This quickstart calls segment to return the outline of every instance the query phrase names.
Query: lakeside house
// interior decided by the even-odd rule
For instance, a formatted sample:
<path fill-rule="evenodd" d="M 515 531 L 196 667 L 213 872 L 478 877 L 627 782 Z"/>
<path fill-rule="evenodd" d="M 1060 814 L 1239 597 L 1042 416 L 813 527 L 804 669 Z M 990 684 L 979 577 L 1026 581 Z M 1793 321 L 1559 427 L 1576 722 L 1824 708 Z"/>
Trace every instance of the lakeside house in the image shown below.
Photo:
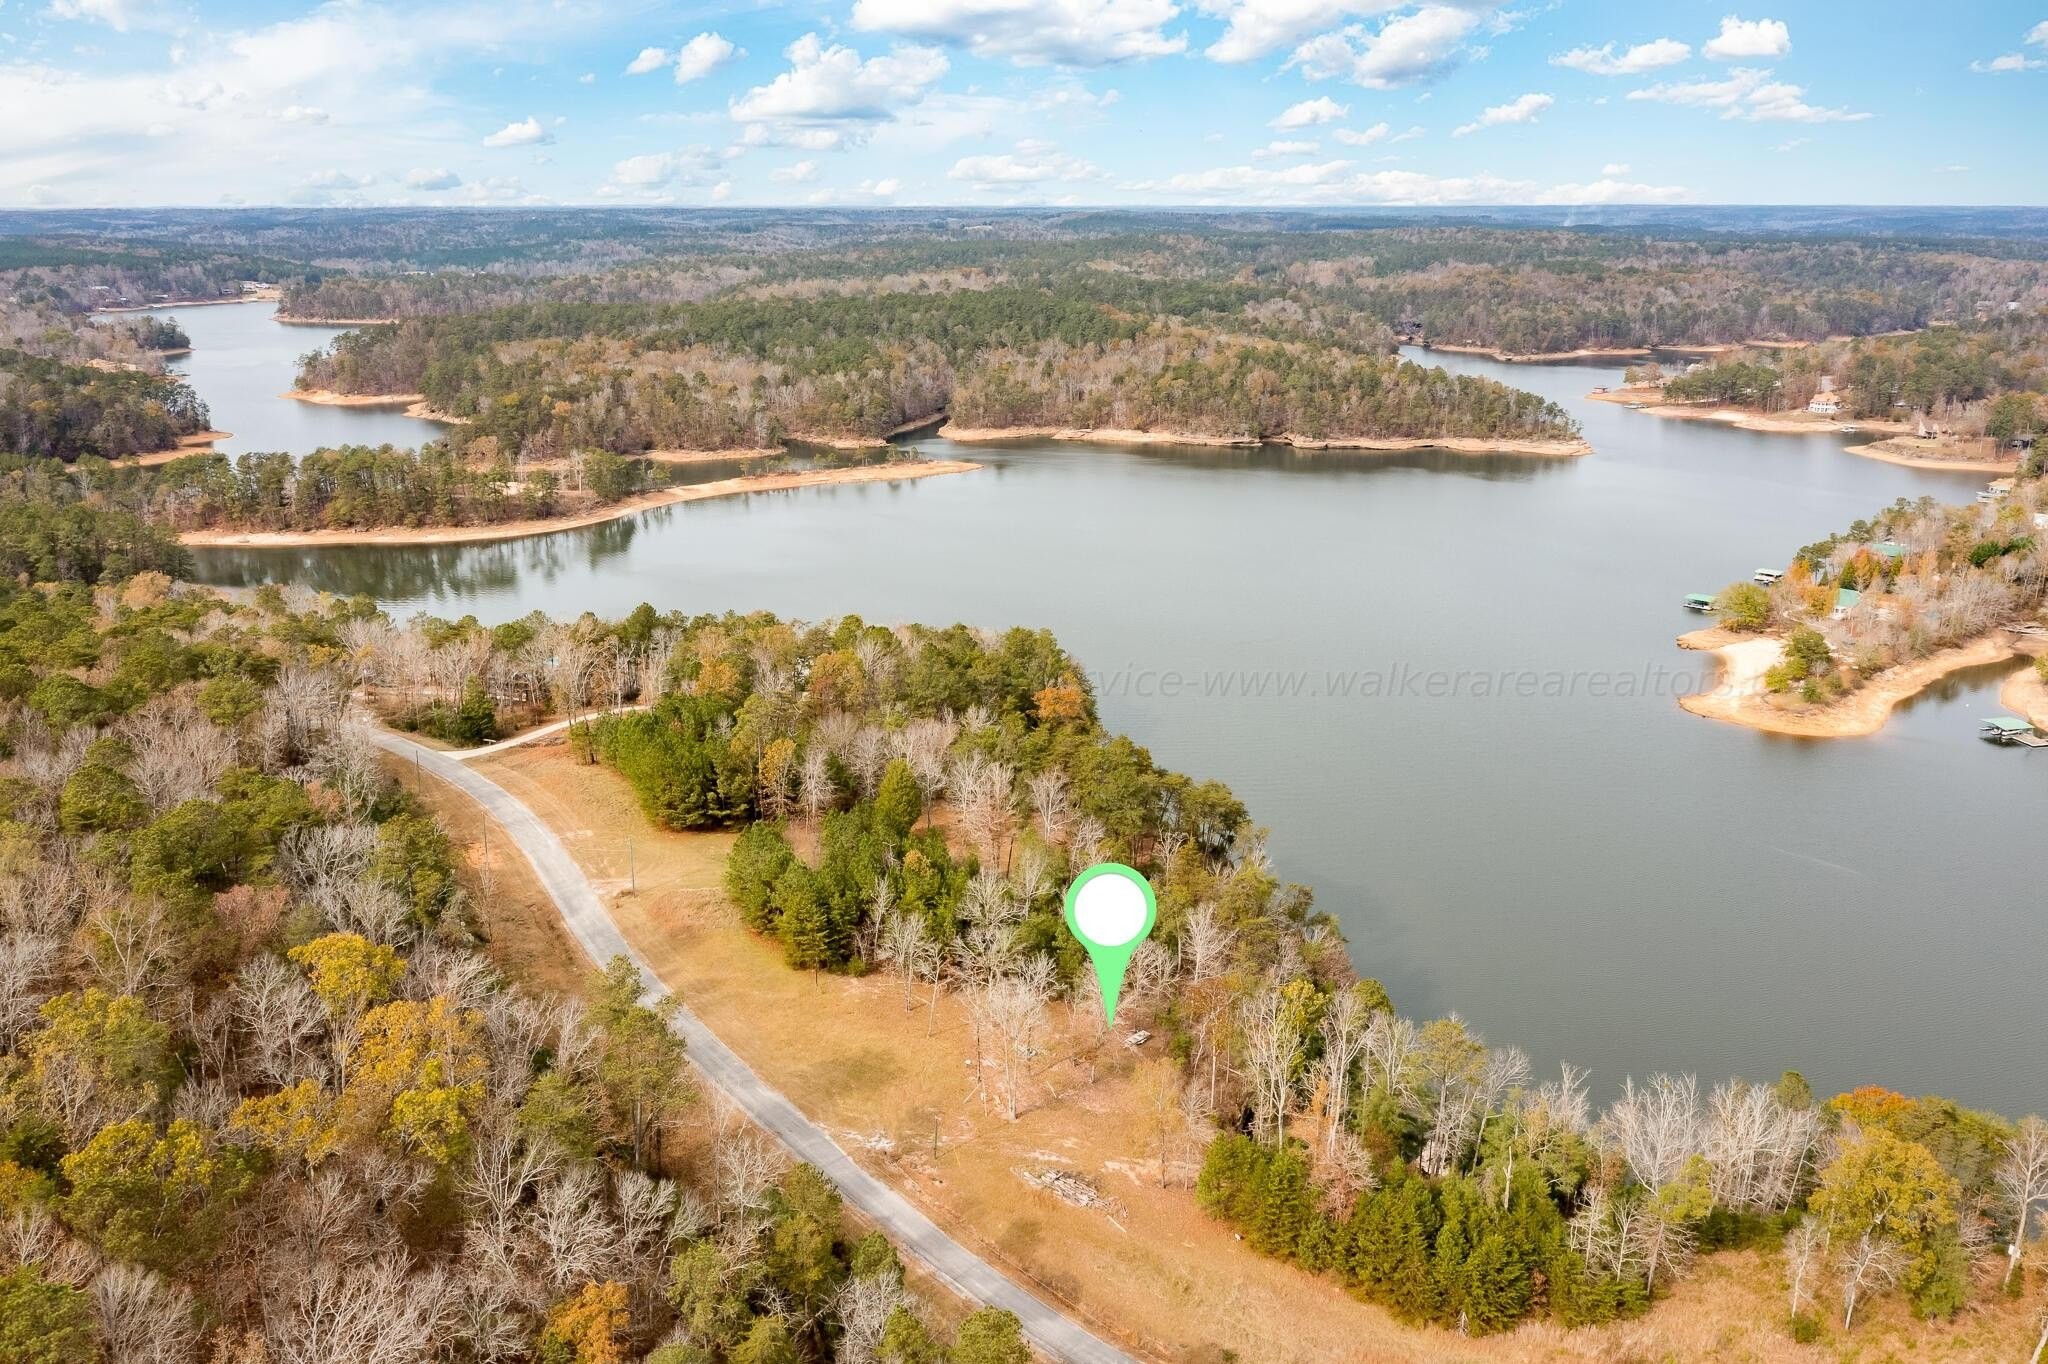
<path fill-rule="evenodd" d="M 1807 406 L 1807 411 L 1815 415 L 1830 416 L 1838 415 L 1841 411 L 1841 406 L 1832 395 L 1822 394 L 1813 398 Z"/>
<path fill-rule="evenodd" d="M 1831 613 L 1831 619 L 1842 620 L 1860 601 L 1862 593 L 1856 589 L 1840 588 L 1836 595 L 1835 605 Z"/>

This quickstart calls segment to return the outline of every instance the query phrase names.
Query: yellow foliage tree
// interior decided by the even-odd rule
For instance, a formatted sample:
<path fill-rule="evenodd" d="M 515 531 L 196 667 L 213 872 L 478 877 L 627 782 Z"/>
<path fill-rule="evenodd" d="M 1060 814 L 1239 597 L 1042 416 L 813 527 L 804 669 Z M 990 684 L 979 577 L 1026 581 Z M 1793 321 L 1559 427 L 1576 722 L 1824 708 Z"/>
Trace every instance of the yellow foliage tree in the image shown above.
<path fill-rule="evenodd" d="M 544 1364 L 623 1364 L 627 1357 L 627 1335 L 630 1324 L 627 1287 L 618 1281 L 588 1282 L 576 1294 L 551 1308 L 540 1339 L 536 1358 Z"/>
<path fill-rule="evenodd" d="M 467 1150 L 471 1116 L 483 1102 L 486 1062 L 479 1017 L 438 996 L 426 1001 L 397 1001 L 369 1010 L 360 1022 L 342 1090 L 336 1095 L 309 1079 L 272 1095 L 243 1101 L 230 1124 L 272 1150 L 316 1163 L 344 1147 L 385 1138 L 412 1155 L 446 1166 Z"/>
<path fill-rule="evenodd" d="M 332 933 L 290 949 L 286 956 L 307 973 L 311 987 L 333 1018 L 349 1018 L 388 998 L 407 963 L 392 949 L 352 933 Z"/>
<path fill-rule="evenodd" d="M 424 1002 L 398 1001 L 375 1008 L 364 1016 L 337 1113 L 338 1125 L 353 1137 L 380 1131 L 419 1155 L 444 1163 L 466 1148 L 468 1117 L 483 1101 L 486 1063 L 481 1037 L 481 1021 L 474 1012 L 455 1008 L 445 997 L 436 996 Z"/>

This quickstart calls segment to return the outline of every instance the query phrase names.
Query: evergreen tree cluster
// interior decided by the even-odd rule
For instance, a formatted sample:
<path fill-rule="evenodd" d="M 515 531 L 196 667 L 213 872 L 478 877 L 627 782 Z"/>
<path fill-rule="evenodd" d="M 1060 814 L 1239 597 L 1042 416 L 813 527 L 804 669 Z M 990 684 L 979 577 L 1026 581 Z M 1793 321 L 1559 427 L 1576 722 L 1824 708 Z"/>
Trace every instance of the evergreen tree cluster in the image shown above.
<path fill-rule="evenodd" d="M 175 448 L 180 439 L 208 429 L 207 407 L 184 381 L 145 371 L 69 363 L 13 349 L 0 349 L 0 454 L 54 458 L 69 462 L 88 455 L 108 459 Z"/>

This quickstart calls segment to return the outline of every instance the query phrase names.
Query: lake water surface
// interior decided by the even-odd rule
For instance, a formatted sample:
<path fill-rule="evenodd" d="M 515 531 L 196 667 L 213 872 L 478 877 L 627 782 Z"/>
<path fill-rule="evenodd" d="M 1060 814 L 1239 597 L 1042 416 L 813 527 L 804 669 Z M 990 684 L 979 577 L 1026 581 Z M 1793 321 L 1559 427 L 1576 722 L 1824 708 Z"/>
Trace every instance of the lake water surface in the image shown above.
<path fill-rule="evenodd" d="M 1458 1010 L 1495 1042 L 1521 1044 L 1543 1070 L 1565 1059 L 1592 1067 L 1602 1089 L 1661 1068 L 1766 1079 L 1797 1066 L 1825 1089 L 1873 1081 L 2014 1112 L 2048 1107 L 2039 1018 L 2048 929 L 2037 850 L 2048 805 L 2048 759 L 1975 739 L 2006 668 L 1965 675 L 1903 709 L 1877 738 L 1823 742 L 1771 738 L 1681 713 L 1673 697 L 1696 686 L 1703 664 L 1671 641 L 1700 622 L 1677 605 L 1686 592 L 1713 591 L 1902 496 L 1968 500 L 1984 477 L 1912 470 L 1846 454 L 1838 437 L 1751 434 L 1583 400 L 1613 369 L 1426 358 L 1538 391 L 1571 407 L 1598 452 L 1582 460 L 1034 444 L 966 449 L 926 438 L 927 453 L 982 460 L 982 472 L 908 483 L 807 489 L 672 507 L 591 529 L 483 546 L 198 552 L 199 576 L 226 585 L 275 580 L 374 595 L 392 609 L 501 620 L 528 612 L 621 614 L 642 601 L 692 612 L 765 608 L 789 615 L 1050 627 L 1093 674 L 1105 723 L 1146 743 L 1163 765 L 1228 781 L 1270 831 L 1274 864 L 1341 920 L 1358 964 L 1416 1016 Z M 179 312 L 197 347 L 186 370 L 239 450 L 432 436 L 424 422 L 278 401 L 297 355 L 325 338 L 250 305 Z"/>

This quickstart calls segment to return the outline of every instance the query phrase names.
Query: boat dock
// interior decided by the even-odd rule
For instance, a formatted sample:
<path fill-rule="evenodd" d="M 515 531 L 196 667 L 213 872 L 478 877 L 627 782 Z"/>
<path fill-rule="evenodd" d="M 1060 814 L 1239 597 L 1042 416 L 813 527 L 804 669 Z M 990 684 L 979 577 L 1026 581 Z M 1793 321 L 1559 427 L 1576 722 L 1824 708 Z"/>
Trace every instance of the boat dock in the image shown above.
<path fill-rule="evenodd" d="M 2048 739 L 2039 734 L 2028 721 L 2012 716 L 1996 716 L 1985 719 L 1980 728 L 1980 737 L 1990 742 L 2002 745 L 2015 745 L 2030 748 L 2048 748 Z"/>

